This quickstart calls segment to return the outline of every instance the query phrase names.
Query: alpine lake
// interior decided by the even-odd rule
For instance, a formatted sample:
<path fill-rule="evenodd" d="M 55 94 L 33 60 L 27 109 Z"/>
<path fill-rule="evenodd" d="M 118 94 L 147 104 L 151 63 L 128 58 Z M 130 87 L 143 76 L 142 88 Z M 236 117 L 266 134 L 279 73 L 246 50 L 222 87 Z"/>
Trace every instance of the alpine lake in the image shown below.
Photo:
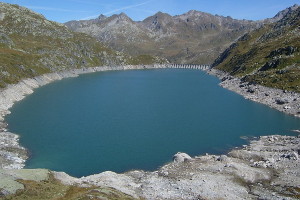
<path fill-rule="evenodd" d="M 57 171 L 63 171 L 73 176 L 79 177 L 107 171 L 124 172 L 135 169 L 148 170 L 155 170 L 166 163 L 172 161 L 172 156 L 178 152 L 185 152 L 192 156 L 208 153 L 213 154 L 221 154 L 248 143 L 248 139 L 263 135 L 280 134 L 295 135 L 291 130 L 300 128 L 300 119 L 280 112 L 261 104 L 246 100 L 241 96 L 218 86 L 219 79 L 199 70 L 183 69 L 156 69 L 154 70 L 136 70 L 100 72 L 82 75 L 57 81 L 37 89 L 23 100 L 15 104 L 11 110 L 11 114 L 6 117 L 10 131 L 21 135 L 20 143 L 30 151 L 30 157 L 26 163 L 26 168 L 45 168 Z"/>

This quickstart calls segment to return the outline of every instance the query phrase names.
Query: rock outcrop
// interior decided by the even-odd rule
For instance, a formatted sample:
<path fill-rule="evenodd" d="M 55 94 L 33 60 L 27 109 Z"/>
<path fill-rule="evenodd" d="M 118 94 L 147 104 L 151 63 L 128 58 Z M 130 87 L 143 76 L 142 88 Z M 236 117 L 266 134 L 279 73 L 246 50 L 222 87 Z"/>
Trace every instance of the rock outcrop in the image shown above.
<path fill-rule="evenodd" d="M 173 156 L 173 161 L 176 162 L 180 162 L 178 163 L 190 161 L 192 159 L 188 154 L 180 152 L 179 152 Z"/>

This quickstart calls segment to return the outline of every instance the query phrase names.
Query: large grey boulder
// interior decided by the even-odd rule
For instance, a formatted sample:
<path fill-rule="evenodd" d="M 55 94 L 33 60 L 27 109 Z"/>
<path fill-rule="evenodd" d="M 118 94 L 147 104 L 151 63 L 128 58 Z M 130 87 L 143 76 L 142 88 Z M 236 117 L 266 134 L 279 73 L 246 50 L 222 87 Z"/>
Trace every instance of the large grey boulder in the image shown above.
<path fill-rule="evenodd" d="M 192 159 L 188 154 L 179 152 L 173 156 L 173 161 L 176 162 L 180 163 L 188 161 Z"/>

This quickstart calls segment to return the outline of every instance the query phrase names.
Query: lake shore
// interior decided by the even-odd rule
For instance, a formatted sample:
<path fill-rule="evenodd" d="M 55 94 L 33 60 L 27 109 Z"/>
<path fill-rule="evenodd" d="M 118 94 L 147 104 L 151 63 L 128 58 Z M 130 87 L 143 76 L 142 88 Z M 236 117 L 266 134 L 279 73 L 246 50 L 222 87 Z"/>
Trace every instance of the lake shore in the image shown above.
<path fill-rule="evenodd" d="M 173 158 L 173 162 L 165 165 L 156 171 L 152 172 L 138 171 L 132 171 L 122 174 L 117 174 L 113 172 L 105 172 L 98 174 L 80 178 L 73 178 L 64 173 L 54 172 L 55 177 L 60 180 L 65 184 L 75 184 L 83 186 L 88 185 L 111 187 L 136 198 L 140 197 L 148 199 L 230 199 L 297 199 L 300 194 L 300 166 L 299 151 L 294 151 L 300 146 L 300 137 L 274 135 L 272 136 L 263 136 L 240 149 L 235 149 L 231 151 L 226 155 L 211 155 L 197 156 L 193 158 L 184 153 L 177 153 Z"/>
<path fill-rule="evenodd" d="M 192 158 L 182 152 L 174 156 L 174 162 L 165 165 L 157 171 L 152 172 L 134 171 L 122 174 L 117 174 L 113 172 L 107 172 L 78 179 L 71 177 L 64 173 L 50 172 L 56 179 L 61 180 L 64 184 L 79 185 L 83 187 L 88 186 L 112 187 L 124 193 L 136 198 L 142 197 L 148 199 L 193 199 L 197 198 L 214 199 L 218 198 L 229 199 L 257 199 L 258 197 L 266 199 L 297 199 L 300 187 L 300 161 L 299 157 L 300 151 L 300 137 L 290 136 L 264 136 L 257 140 L 251 141 L 250 145 L 245 146 L 241 149 L 234 149 L 229 154 L 220 156 L 208 155 Z M 145 66 L 99 67 L 47 74 L 30 79 L 24 80 L 15 85 L 11 85 L 0 91 L 0 161 L 2 170 L 0 174 L 5 175 L 9 172 L 9 176 L 16 178 L 11 170 L 22 169 L 27 158 L 27 150 L 20 146 L 18 135 L 8 132 L 4 119 L 15 102 L 22 100 L 27 95 L 33 93 L 34 89 L 57 80 L 70 77 L 75 77 L 81 74 L 101 71 L 120 70 L 176 68 L 181 68 L 175 65 L 157 65 Z M 264 104 L 281 111 L 299 117 L 299 106 L 300 96 L 297 94 L 256 85 L 250 85 L 216 70 L 209 70 L 209 74 L 219 77 L 223 81 L 219 84 L 224 88 L 234 91 L 248 99 Z M 11 191 L 6 191 L 7 195 Z"/>
<path fill-rule="evenodd" d="M 298 93 L 272 88 L 265 87 L 263 86 L 241 81 L 240 79 L 229 75 L 230 74 L 214 69 L 212 69 L 207 72 L 210 74 L 218 77 L 221 81 L 220 86 L 226 89 L 230 90 L 239 94 L 246 99 L 260 103 L 264 104 L 270 107 L 285 113 L 289 115 L 292 115 L 296 117 L 300 117 L 300 94 Z"/>
<path fill-rule="evenodd" d="M 79 178 L 72 177 L 63 172 L 58 172 L 36 169 L 0 170 L 0 195 L 11 195 L 11 200 L 23 192 L 15 192 L 20 189 L 24 190 L 28 198 L 32 197 L 44 192 L 43 184 L 52 184 L 53 188 L 72 187 L 74 189 L 67 193 L 63 192 L 59 193 L 60 197 L 66 195 L 70 196 L 76 187 L 86 191 L 91 190 L 88 197 L 99 197 L 104 189 L 106 192 L 108 187 L 115 190 L 109 193 L 113 197 L 115 192 L 121 193 L 128 197 L 125 199 L 146 199 L 150 200 L 161 199 L 175 199 L 186 200 L 205 199 L 210 200 L 219 199 L 232 200 L 230 199 L 244 200 L 242 199 L 295 200 L 300 198 L 300 161 L 299 156 L 300 136 L 289 136 L 274 135 L 270 136 L 263 136 L 256 140 L 252 140 L 249 145 L 245 145 L 241 148 L 233 149 L 226 155 L 207 155 L 192 157 L 184 153 L 177 153 L 173 158 L 173 162 L 164 165 L 156 171 L 150 172 L 138 170 L 128 172 L 120 174 L 108 171 L 102 173 Z M 33 193 L 31 192 L 32 182 L 37 184 L 41 181 L 46 181 Z M 57 192 L 46 186 L 48 195 L 57 196 Z"/>

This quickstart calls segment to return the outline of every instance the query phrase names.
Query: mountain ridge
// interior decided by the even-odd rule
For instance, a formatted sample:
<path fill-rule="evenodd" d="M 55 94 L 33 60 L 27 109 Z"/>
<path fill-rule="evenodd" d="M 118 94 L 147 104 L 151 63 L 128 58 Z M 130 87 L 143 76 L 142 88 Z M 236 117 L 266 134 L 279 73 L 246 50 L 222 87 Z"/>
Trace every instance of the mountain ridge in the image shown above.
<path fill-rule="evenodd" d="M 248 20 L 238 20 L 227 17 L 220 16 L 194 10 L 192 10 L 181 15 L 172 16 L 166 13 L 159 12 L 152 16 L 150 16 L 142 21 L 134 21 L 130 19 L 126 26 L 122 25 L 121 20 L 119 25 L 111 24 L 110 21 L 120 15 L 115 15 L 107 17 L 103 20 L 94 20 L 72 21 L 64 23 L 72 30 L 85 33 L 94 37 L 108 46 L 119 51 L 126 52 L 131 55 L 147 54 L 155 56 L 162 56 L 174 63 L 192 64 L 207 64 L 212 62 L 228 45 L 248 31 L 261 26 L 262 22 L 256 22 Z M 130 38 L 130 45 L 124 38 Z M 109 39 L 114 37 L 114 41 Z"/>
<path fill-rule="evenodd" d="M 229 16 L 212 15 L 212 14 L 195 10 L 191 10 L 180 15 L 176 15 L 172 16 L 167 13 L 160 12 L 148 17 L 142 21 L 134 21 L 125 14 L 127 19 L 126 27 L 120 20 L 118 25 L 109 23 L 110 20 L 124 14 L 115 15 L 108 17 L 100 15 L 104 20 L 96 20 L 70 21 L 64 24 L 74 31 L 85 33 L 94 37 L 113 49 L 133 55 L 146 54 L 154 56 L 159 56 L 167 58 L 171 63 L 192 64 L 211 64 L 218 56 L 222 52 L 240 37 L 250 31 L 261 27 L 266 24 L 274 23 L 280 20 L 288 13 L 300 6 L 296 4 L 288 8 L 277 13 L 274 17 L 263 20 L 244 20 L 234 19 Z"/>
<path fill-rule="evenodd" d="M 278 12 L 273 18 L 268 18 L 264 20 L 261 20 L 265 23 L 272 23 L 276 22 L 280 20 L 286 15 L 290 12 L 291 12 L 297 9 L 299 6 L 298 4 L 294 4 L 294 5 L 287 8 L 283 10 Z"/>

